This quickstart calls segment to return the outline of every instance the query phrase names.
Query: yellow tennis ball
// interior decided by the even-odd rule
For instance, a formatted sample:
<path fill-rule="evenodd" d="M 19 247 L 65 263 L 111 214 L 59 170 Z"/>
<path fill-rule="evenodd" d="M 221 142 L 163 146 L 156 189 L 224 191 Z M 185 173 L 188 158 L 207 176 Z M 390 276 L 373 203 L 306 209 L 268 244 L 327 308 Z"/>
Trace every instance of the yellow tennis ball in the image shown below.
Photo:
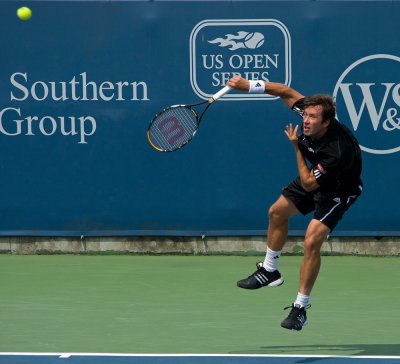
<path fill-rule="evenodd" d="M 30 19 L 32 16 L 32 12 L 30 8 L 26 7 L 21 7 L 17 10 L 17 14 L 18 18 L 25 21 Z"/>

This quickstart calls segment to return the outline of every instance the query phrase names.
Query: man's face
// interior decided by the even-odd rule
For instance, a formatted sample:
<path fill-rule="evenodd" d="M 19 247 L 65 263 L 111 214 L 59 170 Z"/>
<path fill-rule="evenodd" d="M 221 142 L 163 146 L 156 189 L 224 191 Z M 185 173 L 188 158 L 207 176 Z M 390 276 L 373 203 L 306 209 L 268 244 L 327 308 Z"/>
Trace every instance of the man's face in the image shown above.
<path fill-rule="evenodd" d="M 329 122 L 323 120 L 322 113 L 323 109 L 321 105 L 314 106 L 309 106 L 304 109 L 303 120 L 303 132 L 305 136 L 308 136 L 315 140 L 320 138 L 325 135 L 329 125 Z"/>

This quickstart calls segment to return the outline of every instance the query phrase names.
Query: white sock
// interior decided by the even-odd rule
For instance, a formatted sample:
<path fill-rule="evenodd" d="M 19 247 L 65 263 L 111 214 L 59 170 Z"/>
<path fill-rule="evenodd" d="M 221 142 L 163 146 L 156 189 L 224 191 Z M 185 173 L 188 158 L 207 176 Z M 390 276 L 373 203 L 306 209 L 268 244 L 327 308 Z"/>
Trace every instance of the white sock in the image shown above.
<path fill-rule="evenodd" d="M 310 296 L 302 294 L 303 293 L 298 292 L 296 300 L 294 303 L 294 305 L 299 305 L 301 307 L 306 307 L 308 304 Z"/>
<path fill-rule="evenodd" d="M 281 256 L 281 251 L 274 251 L 270 249 L 267 246 L 267 249 L 265 259 L 263 263 L 263 266 L 267 271 L 272 272 L 278 269 L 279 260 L 280 254 Z"/>

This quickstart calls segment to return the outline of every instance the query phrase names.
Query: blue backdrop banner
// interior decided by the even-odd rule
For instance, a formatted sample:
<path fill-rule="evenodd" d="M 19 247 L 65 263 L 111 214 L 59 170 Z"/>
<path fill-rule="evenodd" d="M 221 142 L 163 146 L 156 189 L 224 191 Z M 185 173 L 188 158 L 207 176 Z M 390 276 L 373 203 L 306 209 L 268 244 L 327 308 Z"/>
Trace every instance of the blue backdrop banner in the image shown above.
<path fill-rule="evenodd" d="M 24 22 L 15 15 L 20 3 L 3 0 L 0 4 L 0 41 L 2 53 L 0 60 L 0 122 L 1 174 L 0 235 L 256 235 L 266 233 L 268 207 L 278 198 L 282 187 L 298 175 L 293 150 L 283 131 L 288 122 L 302 122 L 280 100 L 265 94 L 228 93 L 208 111 L 194 140 L 176 153 L 160 153 L 151 148 L 146 137 L 146 128 L 156 112 L 168 105 L 201 101 L 216 92 L 236 73 L 249 78 L 285 83 L 305 94 L 326 93 L 336 97 L 339 120 L 353 130 L 362 147 L 364 164 L 364 193 L 336 228 L 335 235 L 399 235 L 399 195 L 397 185 L 400 175 L 397 165 L 400 153 L 400 45 L 397 38 L 400 30 L 400 3 L 391 1 L 348 2 L 344 1 L 193 1 L 102 1 L 76 2 L 26 1 L 34 16 Z M 310 217 L 297 216 L 290 222 L 291 235 L 304 232 Z"/>

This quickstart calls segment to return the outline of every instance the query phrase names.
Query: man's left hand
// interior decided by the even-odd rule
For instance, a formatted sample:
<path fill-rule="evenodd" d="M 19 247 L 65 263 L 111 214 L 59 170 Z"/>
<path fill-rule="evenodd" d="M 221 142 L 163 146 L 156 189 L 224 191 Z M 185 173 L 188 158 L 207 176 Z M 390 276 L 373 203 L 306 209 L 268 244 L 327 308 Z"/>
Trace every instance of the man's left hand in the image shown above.
<path fill-rule="evenodd" d="M 298 125 L 297 125 L 293 128 L 292 124 L 291 123 L 288 125 L 286 125 L 285 133 L 290 141 L 295 146 L 297 146 L 298 142 L 298 136 L 297 132 L 298 130 Z"/>

